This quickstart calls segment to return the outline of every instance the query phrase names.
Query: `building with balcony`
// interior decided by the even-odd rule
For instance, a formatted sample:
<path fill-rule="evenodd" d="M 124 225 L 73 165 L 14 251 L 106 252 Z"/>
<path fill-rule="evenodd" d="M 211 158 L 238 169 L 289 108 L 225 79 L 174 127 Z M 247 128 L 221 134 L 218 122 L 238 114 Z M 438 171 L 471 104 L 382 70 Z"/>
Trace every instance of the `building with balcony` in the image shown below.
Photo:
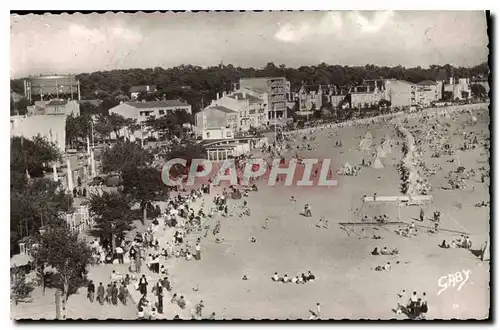
<path fill-rule="evenodd" d="M 218 92 L 216 100 L 212 100 L 211 106 L 219 106 L 233 110 L 238 113 L 238 118 L 236 126 L 234 128 L 235 132 L 247 132 L 252 127 L 256 128 L 267 124 L 267 116 L 266 112 L 267 104 L 263 99 L 252 94 L 245 89 L 241 90 L 237 90 L 227 93 L 228 92 L 223 92 L 221 97 Z"/>
<path fill-rule="evenodd" d="M 385 96 L 384 89 L 380 89 L 375 85 L 370 85 L 366 84 L 368 85 L 364 85 L 353 87 L 350 96 L 350 104 L 351 108 L 363 109 L 377 107 L 379 103 Z"/>
<path fill-rule="evenodd" d="M 235 130 L 237 130 L 239 117 L 237 111 L 221 106 L 212 105 L 195 114 L 195 132 L 197 136 L 204 140 L 233 139 Z"/>
<path fill-rule="evenodd" d="M 289 97 L 290 89 L 290 82 L 283 77 L 268 77 L 264 78 L 240 78 L 238 90 L 245 91 L 249 94 L 262 99 L 266 105 L 267 120 L 266 125 L 276 125 L 274 124 L 284 125 L 287 120 L 287 98 Z"/>
<path fill-rule="evenodd" d="M 161 101 L 153 101 L 131 102 L 123 102 L 109 110 L 109 114 L 115 113 L 126 118 L 134 119 L 138 122 L 145 122 L 149 117 L 158 118 L 167 115 L 168 112 L 180 111 L 184 111 L 191 115 L 192 109 L 191 105 L 181 101 L 175 100 L 165 100 Z"/>
<path fill-rule="evenodd" d="M 424 106 L 429 106 L 433 103 L 441 99 L 440 86 L 437 82 L 429 80 L 418 82 L 417 87 L 417 103 Z"/>

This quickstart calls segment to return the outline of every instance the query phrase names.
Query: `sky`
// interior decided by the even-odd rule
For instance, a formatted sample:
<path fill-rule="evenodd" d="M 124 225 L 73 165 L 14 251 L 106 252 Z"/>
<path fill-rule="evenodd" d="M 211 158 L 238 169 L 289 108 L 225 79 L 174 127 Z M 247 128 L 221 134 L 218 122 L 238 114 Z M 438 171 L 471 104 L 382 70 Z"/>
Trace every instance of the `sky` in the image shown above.
<path fill-rule="evenodd" d="M 363 65 L 368 64 L 392 66 L 401 65 L 409 67 L 450 64 L 457 66 L 473 66 L 488 60 L 488 42 L 485 13 L 480 11 L 308 11 L 304 12 L 166 13 L 128 13 L 40 15 L 11 15 L 11 78 L 18 78 L 36 74 L 62 74 L 133 68 L 171 67 L 183 64 L 206 66 L 216 65 L 222 62 L 244 67 L 263 67 L 269 62 L 295 67 L 322 63 L 345 65 Z"/>

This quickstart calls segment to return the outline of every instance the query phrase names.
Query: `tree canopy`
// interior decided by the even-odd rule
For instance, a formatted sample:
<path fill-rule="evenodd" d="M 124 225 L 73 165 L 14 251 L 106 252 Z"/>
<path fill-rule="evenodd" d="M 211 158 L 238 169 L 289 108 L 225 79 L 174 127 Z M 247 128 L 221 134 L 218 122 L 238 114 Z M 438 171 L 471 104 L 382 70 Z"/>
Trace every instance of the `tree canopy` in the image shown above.
<path fill-rule="evenodd" d="M 10 196 L 11 210 L 10 224 L 11 232 L 10 238 L 11 248 L 11 255 L 17 251 L 17 241 L 22 238 L 36 234 L 42 225 L 60 223 L 60 212 L 70 210 L 72 203 L 72 197 L 60 189 L 60 184 L 48 178 L 43 178 L 44 172 L 50 163 L 59 159 L 59 153 L 55 146 L 40 137 L 36 137 L 32 140 L 18 137 L 13 137 L 11 141 L 11 192 Z M 30 180 L 25 172 L 29 172 L 31 178 Z"/>
<path fill-rule="evenodd" d="M 41 235 L 38 245 L 33 254 L 36 264 L 45 265 L 49 265 L 56 269 L 61 279 L 64 298 L 68 296 L 71 288 L 79 285 L 79 279 L 84 279 L 87 266 L 91 264 L 92 256 L 91 250 L 87 243 L 79 238 L 77 233 L 73 233 L 65 226 L 50 226 L 46 232 Z"/>
<path fill-rule="evenodd" d="M 106 149 L 102 155 L 102 167 L 104 172 L 122 172 L 130 168 L 135 168 L 145 166 L 151 162 L 153 157 L 148 151 L 144 149 L 137 142 L 123 141 L 119 141 L 110 148 Z"/>
<path fill-rule="evenodd" d="M 42 177 L 44 169 L 51 165 L 52 162 L 57 161 L 60 157 L 60 153 L 55 144 L 38 135 L 32 139 L 27 139 L 23 137 L 15 137 L 11 138 L 11 172 L 24 173 L 28 172 L 32 177 Z"/>
<path fill-rule="evenodd" d="M 115 192 L 103 192 L 102 196 L 97 194 L 91 195 L 89 202 L 89 210 L 96 223 L 95 229 L 92 233 L 102 239 L 110 240 L 114 249 L 116 242 L 116 238 L 124 238 L 124 232 L 132 229 L 131 223 L 132 219 L 132 215 L 131 211 L 132 201 L 126 195 Z"/>

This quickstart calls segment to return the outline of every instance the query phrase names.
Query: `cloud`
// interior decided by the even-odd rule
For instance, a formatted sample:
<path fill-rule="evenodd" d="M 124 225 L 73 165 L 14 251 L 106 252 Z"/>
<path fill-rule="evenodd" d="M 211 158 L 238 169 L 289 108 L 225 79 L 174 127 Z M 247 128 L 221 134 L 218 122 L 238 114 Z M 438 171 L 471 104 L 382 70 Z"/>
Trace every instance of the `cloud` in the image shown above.
<path fill-rule="evenodd" d="M 369 33 L 373 33 L 377 32 L 383 28 L 386 24 L 390 22 L 390 21 L 394 15 L 394 11 L 379 11 L 375 13 L 373 18 L 370 20 L 357 11 L 350 13 L 350 17 L 353 22 L 360 27 L 361 32 Z"/>
<path fill-rule="evenodd" d="M 117 26 L 106 29 L 88 28 L 82 25 L 76 24 L 71 24 L 68 29 L 69 34 L 74 37 L 86 39 L 88 42 L 95 43 L 100 43 L 114 41 L 140 42 L 143 38 L 141 33 L 135 31 L 121 26 Z"/>
<path fill-rule="evenodd" d="M 327 12 L 318 23 L 304 22 L 295 25 L 290 23 L 287 23 L 280 27 L 274 36 L 277 40 L 285 42 L 297 42 L 303 40 L 305 37 L 317 35 L 329 35 L 340 31 L 343 25 L 342 15 L 338 12 Z"/>

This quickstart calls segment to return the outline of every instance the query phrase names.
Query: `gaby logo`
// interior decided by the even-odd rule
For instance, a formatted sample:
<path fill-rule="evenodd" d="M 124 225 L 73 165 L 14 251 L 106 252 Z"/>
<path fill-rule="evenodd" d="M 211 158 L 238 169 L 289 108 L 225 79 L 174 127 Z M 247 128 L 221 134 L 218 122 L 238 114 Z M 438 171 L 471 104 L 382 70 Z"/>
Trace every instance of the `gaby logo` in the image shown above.
<path fill-rule="evenodd" d="M 441 289 L 438 291 L 437 295 L 439 295 L 448 288 L 458 286 L 456 291 L 460 291 L 464 284 L 469 280 L 469 275 L 470 277 L 471 270 L 463 270 L 458 272 L 449 274 L 441 277 L 438 280 L 438 285 Z M 463 271 L 463 276 L 462 274 Z"/>
<path fill-rule="evenodd" d="M 280 159 L 275 159 L 271 161 L 266 161 L 262 159 L 250 159 L 242 160 L 229 159 L 225 161 L 214 163 L 205 159 L 194 159 L 190 161 L 179 158 L 168 161 L 164 166 L 162 172 L 162 179 L 165 184 L 171 186 L 183 184 L 188 186 L 192 186 L 211 181 L 216 185 L 227 182 L 231 185 L 248 185 L 252 180 L 267 180 L 268 186 L 273 186 L 279 183 L 288 186 L 302 186 L 306 187 L 319 186 L 337 186 L 338 181 L 332 178 L 331 163 L 331 159 L 304 159 L 299 161 L 295 159 L 287 161 Z M 180 165 L 186 169 L 186 176 L 179 178 L 172 178 L 170 174 L 173 167 Z"/>

